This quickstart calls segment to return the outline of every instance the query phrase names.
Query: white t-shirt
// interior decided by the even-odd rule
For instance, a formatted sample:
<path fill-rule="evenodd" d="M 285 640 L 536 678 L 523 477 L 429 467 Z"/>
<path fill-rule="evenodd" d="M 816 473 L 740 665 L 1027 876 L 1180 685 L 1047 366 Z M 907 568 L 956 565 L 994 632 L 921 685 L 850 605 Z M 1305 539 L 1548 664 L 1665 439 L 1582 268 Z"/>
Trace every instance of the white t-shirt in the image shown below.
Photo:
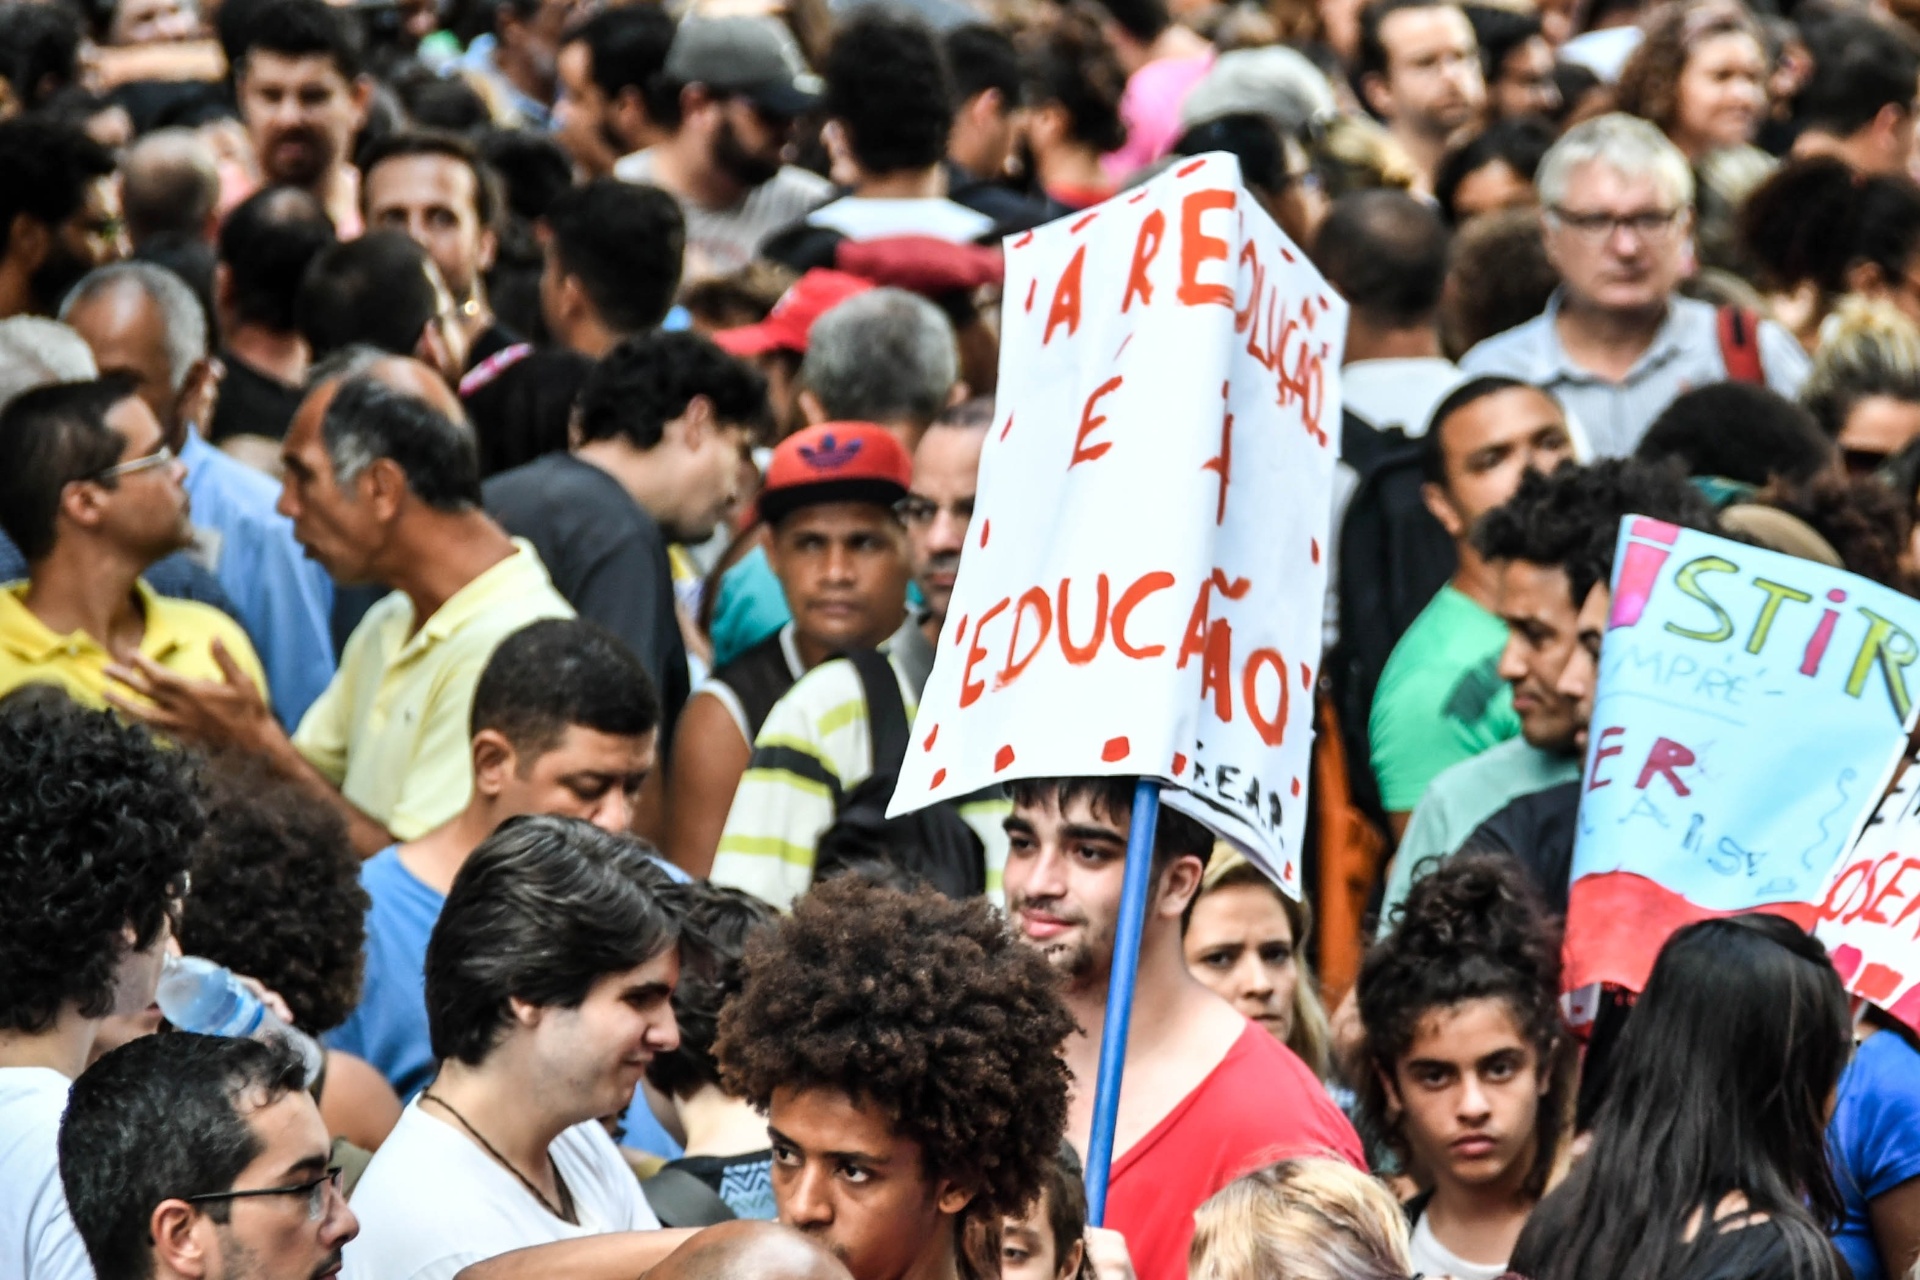
<path fill-rule="evenodd" d="M 1479 1264 L 1459 1258 L 1438 1241 L 1431 1229 L 1428 1216 L 1423 1213 L 1411 1232 L 1409 1244 L 1409 1255 L 1415 1275 L 1438 1277 L 1450 1277 L 1454 1280 L 1495 1280 L 1507 1272 L 1507 1263 Z"/>
<path fill-rule="evenodd" d="M 70 1218 L 58 1169 L 57 1141 L 59 1125 L 67 1103 L 71 1081 L 55 1070 L 38 1067 L 0 1068 L 0 1275 L 28 1280 L 93 1280 L 94 1274 L 82 1242 Z"/>
<path fill-rule="evenodd" d="M 645 1200 L 637 1180 L 602 1126 L 589 1121 L 562 1132 L 549 1149 L 573 1199 L 579 1226 L 556 1218 L 507 1170 L 451 1122 L 421 1110 L 416 1099 L 376 1153 L 355 1189 L 351 1205 L 360 1222 L 360 1233 L 344 1250 L 343 1280 L 448 1280 L 464 1267 L 516 1249 L 616 1231 L 656 1229 L 661 1225 Z"/>

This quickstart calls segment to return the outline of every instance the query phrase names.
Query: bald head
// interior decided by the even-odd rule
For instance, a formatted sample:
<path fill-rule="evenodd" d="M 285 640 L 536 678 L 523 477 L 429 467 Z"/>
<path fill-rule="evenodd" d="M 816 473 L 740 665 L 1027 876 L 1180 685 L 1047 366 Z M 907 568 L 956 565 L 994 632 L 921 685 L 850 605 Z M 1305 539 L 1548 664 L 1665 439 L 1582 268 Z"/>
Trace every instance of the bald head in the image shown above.
<path fill-rule="evenodd" d="M 397 392 L 425 402 L 439 413 L 456 422 L 465 423 L 466 417 L 461 401 L 440 374 L 421 361 L 410 357 L 383 356 L 371 362 L 367 369 L 369 377 Z"/>
<path fill-rule="evenodd" d="M 193 130 L 169 127 L 149 133 L 129 147 L 121 161 L 123 210 L 131 240 L 137 246 L 160 234 L 174 234 L 184 239 L 210 241 L 220 185 L 216 157 L 209 143 Z"/>
<path fill-rule="evenodd" d="M 795 1230 L 771 1222 L 735 1221 L 712 1226 L 698 1233 L 646 1274 L 648 1280 L 852 1280 L 849 1271 L 825 1246 Z"/>

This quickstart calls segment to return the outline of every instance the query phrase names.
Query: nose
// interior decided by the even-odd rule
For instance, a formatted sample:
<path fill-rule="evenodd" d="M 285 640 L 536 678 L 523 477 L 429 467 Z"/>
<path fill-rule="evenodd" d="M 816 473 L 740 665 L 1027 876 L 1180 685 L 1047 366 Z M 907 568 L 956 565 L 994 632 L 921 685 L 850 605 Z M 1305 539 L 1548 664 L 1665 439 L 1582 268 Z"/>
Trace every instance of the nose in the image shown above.
<path fill-rule="evenodd" d="M 343 1192 L 336 1187 L 329 1186 L 330 1210 L 322 1224 L 321 1245 L 330 1251 L 337 1249 L 355 1238 L 359 1232 L 359 1223 Z"/>
<path fill-rule="evenodd" d="M 1459 1103 L 1459 1119 L 1471 1124 L 1482 1122 L 1490 1115 L 1490 1104 L 1477 1072 L 1469 1070 L 1465 1075 Z"/>
<path fill-rule="evenodd" d="M 1057 850 L 1044 846 L 1029 861 L 1029 871 L 1026 896 L 1032 899 L 1049 899 L 1063 896 L 1066 890 L 1065 875 L 1065 860 Z"/>
<path fill-rule="evenodd" d="M 843 546 L 836 544 L 828 550 L 825 568 L 824 577 L 827 582 L 838 584 L 848 584 L 854 580 L 853 557 L 850 551 Z"/>
<path fill-rule="evenodd" d="M 648 1028 L 644 1041 L 648 1048 L 657 1053 L 671 1052 L 680 1046 L 681 1036 L 676 1019 L 670 1005 L 662 1005 L 664 1016 Z"/>
<path fill-rule="evenodd" d="M 927 550 L 933 554 L 955 554 L 962 551 L 970 521 L 955 515 L 943 507 L 934 517 L 927 534 Z"/>
<path fill-rule="evenodd" d="M 176 456 L 169 463 L 167 467 L 167 475 L 175 486 L 183 486 L 188 472 L 185 463 Z"/>
<path fill-rule="evenodd" d="M 809 1161 L 792 1174 L 787 1195 L 780 1198 L 782 1218 L 788 1225 L 802 1229 L 830 1226 L 834 1217 L 827 1182 L 831 1175 L 830 1171 L 817 1168 Z"/>
<path fill-rule="evenodd" d="M 290 479 L 283 479 L 281 491 L 275 507 L 277 513 L 290 520 L 297 519 L 300 512 Z"/>
<path fill-rule="evenodd" d="M 1241 997 L 1263 1005 L 1273 996 L 1274 986 L 1268 967 L 1261 961 L 1258 952 L 1250 948 L 1243 954 L 1234 974 L 1236 985 Z"/>
<path fill-rule="evenodd" d="M 1513 682 L 1520 680 L 1527 674 L 1526 666 L 1521 657 L 1519 637 L 1510 630 L 1507 640 L 1501 652 L 1497 666 L 1497 673 L 1501 679 Z"/>
<path fill-rule="evenodd" d="M 633 811 L 633 802 L 622 788 L 613 788 L 598 802 L 588 820 L 596 827 L 611 834 L 620 835 L 627 833 L 630 829 Z"/>
<path fill-rule="evenodd" d="M 1584 646 L 1576 645 L 1555 685 L 1555 693 L 1576 701 L 1584 701 L 1587 697 L 1595 679 L 1595 662 Z"/>

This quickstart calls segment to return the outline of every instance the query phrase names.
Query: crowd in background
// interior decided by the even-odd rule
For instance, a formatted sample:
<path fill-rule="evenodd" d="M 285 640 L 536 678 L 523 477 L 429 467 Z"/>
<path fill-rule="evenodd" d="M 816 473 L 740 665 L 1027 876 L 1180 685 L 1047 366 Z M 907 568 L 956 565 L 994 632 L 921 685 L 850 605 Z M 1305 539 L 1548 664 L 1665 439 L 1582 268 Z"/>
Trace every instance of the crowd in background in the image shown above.
<path fill-rule="evenodd" d="M 816 1280 L 1882 1279 L 1920 1276 L 1920 1036 L 1845 993 L 1823 945 L 1776 915 L 1707 920 L 1671 934 L 1644 989 L 1563 993 L 1563 916 L 1620 519 L 1637 513 L 1920 591 L 1920 11 L 1904 0 L 1234 0 L 352 0 L 0 0 L 0 1277 L 28 1280 L 508 1280 L 513 1277 Z M 1090 1228 L 1083 1187 L 1135 780 L 1029 778 L 899 818 L 884 815 L 967 544 L 1000 369 L 1001 241 L 1215 151 L 1350 307 L 1302 898 L 1182 814 L 1160 813 L 1103 1224 Z"/>

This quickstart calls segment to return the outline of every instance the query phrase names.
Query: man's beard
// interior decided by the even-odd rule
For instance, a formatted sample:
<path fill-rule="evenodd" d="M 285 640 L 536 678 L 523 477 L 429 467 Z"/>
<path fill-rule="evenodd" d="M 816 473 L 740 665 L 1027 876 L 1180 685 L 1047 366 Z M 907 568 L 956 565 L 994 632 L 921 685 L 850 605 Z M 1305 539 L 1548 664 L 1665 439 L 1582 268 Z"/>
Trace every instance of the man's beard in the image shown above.
<path fill-rule="evenodd" d="M 781 161 L 777 158 L 770 159 L 748 151 L 741 142 L 730 120 L 722 120 L 714 141 L 713 162 L 728 178 L 746 188 L 756 188 L 773 179 L 781 170 Z"/>
<path fill-rule="evenodd" d="M 273 140 L 273 145 L 265 149 L 262 158 L 264 163 L 274 163 L 281 144 L 288 141 L 298 141 L 306 144 L 300 158 L 291 164 L 273 168 L 266 175 L 272 182 L 312 190 L 331 168 L 330 149 L 326 138 L 319 130 L 299 126 L 285 131 Z"/>
<path fill-rule="evenodd" d="M 30 277 L 29 285 L 38 308 L 45 314 L 52 315 L 72 288 L 90 269 L 89 264 L 69 250 L 56 234 L 51 242 L 48 255 Z"/>

